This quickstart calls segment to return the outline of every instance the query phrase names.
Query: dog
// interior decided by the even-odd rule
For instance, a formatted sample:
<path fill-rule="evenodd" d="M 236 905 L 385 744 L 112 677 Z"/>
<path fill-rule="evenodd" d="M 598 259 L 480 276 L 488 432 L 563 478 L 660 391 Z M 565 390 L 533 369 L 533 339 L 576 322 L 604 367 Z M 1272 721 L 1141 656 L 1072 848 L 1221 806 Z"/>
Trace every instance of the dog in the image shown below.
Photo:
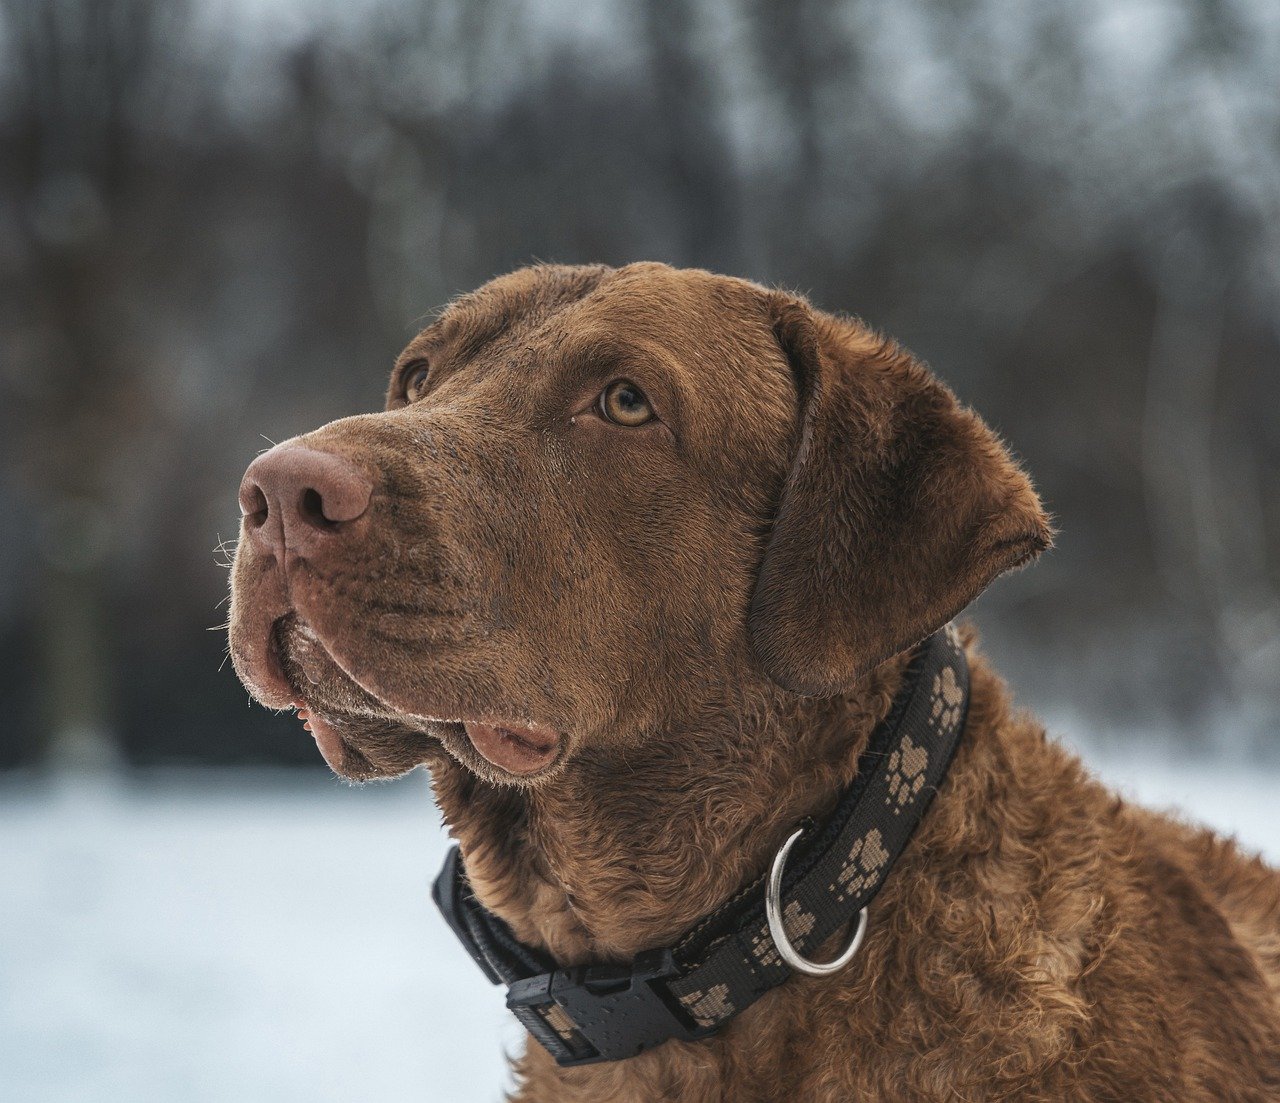
<path fill-rule="evenodd" d="M 799 823 L 823 821 L 858 778 L 860 757 L 908 681 L 916 645 L 949 624 L 996 576 L 1027 564 L 1051 544 L 1051 526 L 1031 483 L 996 436 L 912 355 L 855 320 L 822 312 L 801 297 L 706 272 L 643 262 L 618 268 L 535 265 L 496 279 L 452 303 L 399 356 L 383 412 L 345 418 L 276 446 L 252 462 L 241 486 L 243 525 L 232 573 L 230 650 L 238 676 L 263 706 L 299 709 L 330 767 L 350 780 L 392 776 L 426 764 L 476 902 L 519 942 L 563 970 L 627 961 L 675 941 L 761 878 Z M 967 712 L 950 767 L 867 910 L 865 940 L 846 967 L 823 977 L 795 971 L 707 1036 L 675 1037 L 628 1058 L 565 1066 L 533 1039 L 515 1063 L 517 1100 L 1258 1101 L 1280 1099 L 1280 875 L 1214 834 L 1124 803 L 1021 712 L 965 627 L 958 636 L 968 668 Z M 837 932 L 811 957 L 826 961 L 849 935 Z"/>

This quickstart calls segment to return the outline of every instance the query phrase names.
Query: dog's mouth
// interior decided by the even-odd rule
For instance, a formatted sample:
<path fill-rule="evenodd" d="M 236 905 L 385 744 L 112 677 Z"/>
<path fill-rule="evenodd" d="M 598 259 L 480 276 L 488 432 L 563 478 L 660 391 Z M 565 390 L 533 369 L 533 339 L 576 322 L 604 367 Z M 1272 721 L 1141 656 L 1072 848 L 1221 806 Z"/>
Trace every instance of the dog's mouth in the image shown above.
<path fill-rule="evenodd" d="M 270 675 L 289 686 L 293 707 L 333 772 L 352 780 L 394 776 L 428 760 L 431 751 L 441 745 L 463 764 L 492 780 L 529 780 L 548 771 L 560 760 L 565 738 L 548 726 L 488 716 L 452 719 L 421 716 L 406 712 L 370 692 L 339 664 L 317 633 L 293 612 L 278 619 L 272 626 L 268 660 L 273 669 Z"/>
<path fill-rule="evenodd" d="M 550 767 L 560 755 L 561 738 L 555 733 L 538 727 L 488 724 L 477 721 L 444 722 L 436 721 L 453 735 L 464 734 L 473 749 L 487 761 L 506 773 L 521 777 L 531 777 Z M 309 709 L 299 699 L 294 706 L 307 731 L 311 732 L 323 757 L 334 771 L 350 778 L 353 773 L 351 758 L 360 754 L 341 733 L 333 721 Z"/>

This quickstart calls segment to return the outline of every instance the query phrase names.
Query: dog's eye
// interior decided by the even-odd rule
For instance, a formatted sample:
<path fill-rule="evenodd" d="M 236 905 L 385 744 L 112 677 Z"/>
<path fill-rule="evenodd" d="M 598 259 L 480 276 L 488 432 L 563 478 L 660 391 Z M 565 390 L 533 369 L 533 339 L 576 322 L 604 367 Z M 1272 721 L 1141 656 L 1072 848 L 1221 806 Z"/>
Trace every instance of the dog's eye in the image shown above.
<path fill-rule="evenodd" d="M 601 415 L 607 420 L 623 427 L 636 427 L 653 419 L 654 413 L 646 396 L 636 385 L 627 380 L 617 380 L 607 386 L 600 396 L 599 404 Z"/>
<path fill-rule="evenodd" d="M 406 374 L 404 391 L 406 400 L 411 403 L 420 399 L 425 393 L 429 372 L 429 365 L 424 363 L 410 368 Z"/>

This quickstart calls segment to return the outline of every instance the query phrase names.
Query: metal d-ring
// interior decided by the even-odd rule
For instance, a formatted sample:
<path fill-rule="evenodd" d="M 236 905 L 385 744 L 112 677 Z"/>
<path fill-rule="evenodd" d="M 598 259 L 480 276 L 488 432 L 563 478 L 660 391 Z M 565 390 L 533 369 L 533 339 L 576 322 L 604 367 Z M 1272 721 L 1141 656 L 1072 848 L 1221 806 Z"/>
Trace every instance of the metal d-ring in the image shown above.
<path fill-rule="evenodd" d="M 766 917 L 773 941 L 783 961 L 794 970 L 813 976 L 828 976 L 844 968 L 852 959 L 860 947 L 866 932 L 868 921 L 867 908 L 863 907 L 859 913 L 857 928 L 848 946 L 837 958 L 825 963 L 811 961 L 797 952 L 786 933 L 783 921 L 781 899 L 781 885 L 787 857 L 792 847 L 805 831 L 803 827 L 796 830 L 777 851 L 773 860 L 766 889 Z"/>

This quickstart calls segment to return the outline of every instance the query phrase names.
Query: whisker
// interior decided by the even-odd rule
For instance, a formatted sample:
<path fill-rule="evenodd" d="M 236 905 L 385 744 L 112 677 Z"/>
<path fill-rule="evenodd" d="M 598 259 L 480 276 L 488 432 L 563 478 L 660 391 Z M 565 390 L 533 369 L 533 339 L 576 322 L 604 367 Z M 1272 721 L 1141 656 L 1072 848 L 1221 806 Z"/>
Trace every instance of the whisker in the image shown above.
<path fill-rule="evenodd" d="M 225 569 L 230 569 L 239 543 L 239 538 L 226 539 L 217 534 L 218 542 L 212 550 L 215 563 Z M 219 560 L 219 556 L 224 557 Z"/>

